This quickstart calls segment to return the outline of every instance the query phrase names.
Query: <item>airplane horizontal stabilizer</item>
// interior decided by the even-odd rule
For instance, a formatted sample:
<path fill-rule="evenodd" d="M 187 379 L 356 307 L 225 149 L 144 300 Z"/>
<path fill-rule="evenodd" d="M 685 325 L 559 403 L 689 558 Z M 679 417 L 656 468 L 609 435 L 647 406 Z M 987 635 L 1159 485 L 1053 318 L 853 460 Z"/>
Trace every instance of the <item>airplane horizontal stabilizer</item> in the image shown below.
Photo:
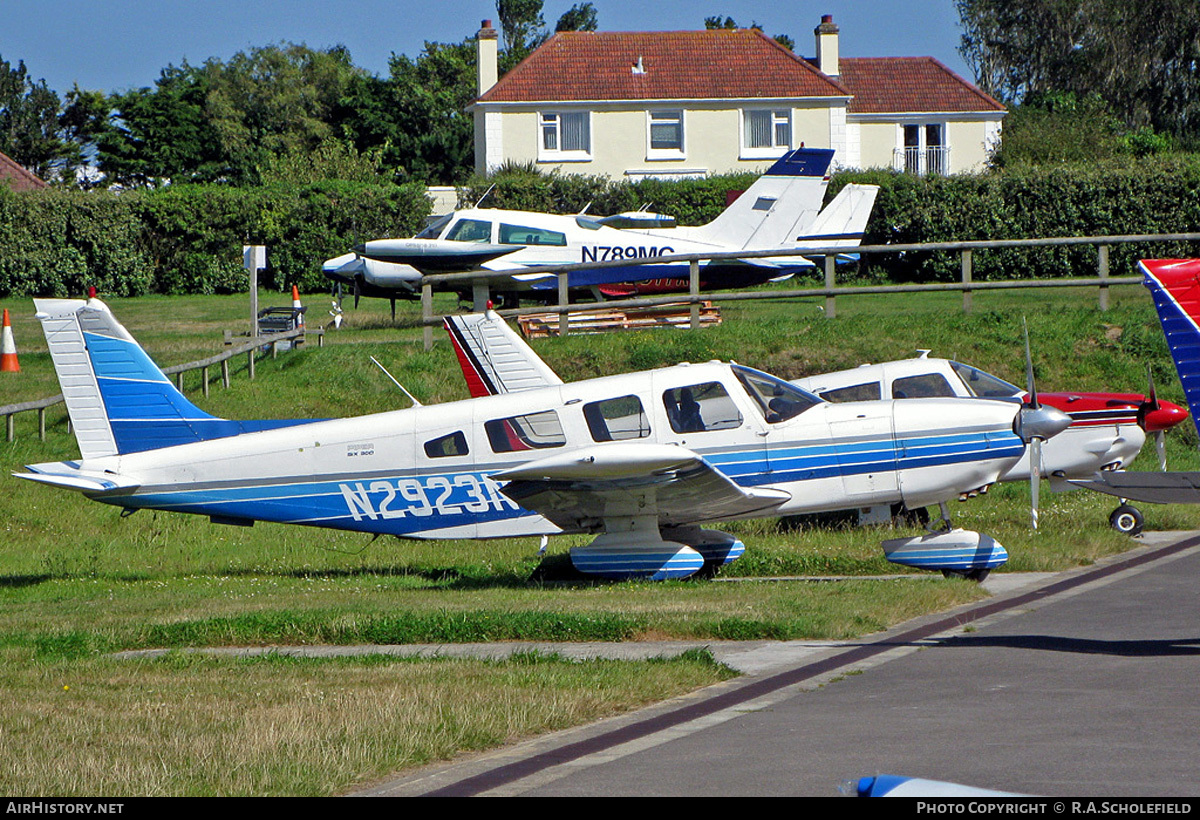
<path fill-rule="evenodd" d="M 524 391 L 564 383 L 553 371 L 501 317 L 492 311 L 484 313 L 446 316 L 444 322 L 472 397 Z"/>
<path fill-rule="evenodd" d="M 118 490 L 132 490 L 138 487 L 140 483 L 109 472 L 82 470 L 75 462 L 58 462 L 26 466 L 28 473 L 13 473 L 15 477 L 62 488 L 74 490 L 90 495 Z"/>

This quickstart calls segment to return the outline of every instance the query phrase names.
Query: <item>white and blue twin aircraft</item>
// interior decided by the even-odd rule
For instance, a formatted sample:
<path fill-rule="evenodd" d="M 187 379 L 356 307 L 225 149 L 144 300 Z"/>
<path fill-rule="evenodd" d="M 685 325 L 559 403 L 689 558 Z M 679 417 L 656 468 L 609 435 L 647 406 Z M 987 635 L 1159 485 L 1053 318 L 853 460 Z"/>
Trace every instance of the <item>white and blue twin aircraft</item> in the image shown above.
<path fill-rule="evenodd" d="M 78 460 L 32 465 L 18 477 L 72 490 L 127 510 L 147 508 L 205 515 L 217 523 L 248 524 L 261 520 L 427 539 L 476 539 L 586 532 L 598 534 L 590 544 L 571 549 L 572 564 L 582 572 L 608 577 L 678 578 L 731 561 L 745 550 L 740 539 L 700 527 L 707 522 L 902 502 L 911 508 L 939 503 L 993 483 L 1020 458 L 1028 441 L 1052 435 L 1070 423 L 1062 413 L 987 400 L 939 399 L 832 404 L 761 371 L 730 363 L 689 364 L 347 419 L 240 422 L 211 417 L 178 392 L 101 300 L 35 301 L 81 452 Z M 985 573 L 1008 557 L 997 543 L 975 532 L 969 537 L 914 539 L 891 560 L 967 575 Z"/>
<path fill-rule="evenodd" d="M 438 217 L 413 239 L 374 239 L 356 247 L 353 252 L 324 262 L 325 276 L 358 295 L 400 298 L 417 296 L 422 274 L 483 270 L 512 273 L 510 281 L 493 289 L 500 292 L 556 291 L 557 276 L 537 268 L 563 264 L 624 262 L 606 267 L 570 272 L 568 287 L 609 296 L 688 289 L 688 262 L 647 264 L 650 257 L 708 253 L 753 252 L 810 248 L 850 248 L 859 245 L 879 187 L 849 184 L 822 210 L 833 150 L 800 148 L 785 154 L 713 221 L 700 227 L 675 227 L 673 219 L 641 212 L 599 217 L 471 208 Z M 746 287 L 789 275 L 813 264 L 801 256 L 708 260 L 700 262 L 701 289 Z"/>

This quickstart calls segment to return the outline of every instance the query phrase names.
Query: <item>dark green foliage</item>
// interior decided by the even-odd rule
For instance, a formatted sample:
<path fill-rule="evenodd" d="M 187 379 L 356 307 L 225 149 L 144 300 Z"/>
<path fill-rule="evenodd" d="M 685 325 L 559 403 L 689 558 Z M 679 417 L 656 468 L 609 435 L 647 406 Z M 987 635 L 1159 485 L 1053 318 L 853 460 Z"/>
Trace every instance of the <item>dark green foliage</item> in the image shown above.
<path fill-rule="evenodd" d="M 310 293 L 329 288 L 320 268 L 323 260 L 346 252 L 355 242 L 384 235 L 412 235 L 429 212 L 429 202 L 421 185 L 376 185 L 334 181 L 311 185 L 241 188 L 219 185 L 176 185 L 157 190 L 86 192 L 52 189 L 18 194 L 0 188 L 0 295 L 81 296 L 93 285 L 104 295 L 129 296 L 150 293 L 215 293 L 245 291 L 247 285 L 242 263 L 243 244 L 268 245 L 268 270 L 260 278 L 260 286 L 283 290 L 296 283 Z"/>

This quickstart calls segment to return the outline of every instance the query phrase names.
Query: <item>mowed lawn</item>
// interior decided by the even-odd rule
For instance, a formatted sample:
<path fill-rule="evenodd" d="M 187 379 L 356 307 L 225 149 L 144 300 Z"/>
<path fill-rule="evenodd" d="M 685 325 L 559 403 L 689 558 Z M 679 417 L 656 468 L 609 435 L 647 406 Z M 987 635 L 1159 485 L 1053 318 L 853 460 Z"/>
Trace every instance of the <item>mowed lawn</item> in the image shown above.
<path fill-rule="evenodd" d="M 0 693 L 12 706 L 0 712 L 0 790 L 30 795 L 333 794 L 400 769 L 619 713 L 725 679 L 732 674 L 702 652 L 663 662 L 576 662 L 533 654 L 502 662 L 384 658 L 231 660 L 183 652 L 205 646 L 552 640 L 755 639 L 849 639 L 984 596 L 976 585 L 900 569 L 883 560 L 878 541 L 917 530 L 782 528 L 772 519 L 728 524 L 747 543 L 747 554 L 714 582 L 554 584 L 530 580 L 541 561 L 561 561 L 579 536 L 553 537 L 543 558 L 537 540 L 417 542 L 287 526 L 223 527 L 194 516 L 143 511 L 130 516 L 72 493 L 6 477 L 0 503 L 5 536 L 0 550 Z M 1092 290 L 976 293 L 970 315 L 952 294 L 841 298 L 836 319 L 825 319 L 817 301 L 738 302 L 722 307 L 723 324 L 697 332 L 668 329 L 534 341 L 535 349 L 568 381 L 691 360 L 732 359 L 790 378 L 933 350 L 986 369 L 1019 384 L 1024 381 L 1022 317 L 1028 324 L 1040 389 L 1144 392 L 1149 367 L 1163 399 L 1184 401 L 1153 310 L 1143 288 L 1113 288 L 1111 310 L 1098 312 Z M 442 330 L 432 351 L 424 351 L 413 305 L 401 305 L 398 325 L 391 324 L 387 302 L 366 299 L 324 343 L 259 361 L 253 383 L 239 360 L 228 391 L 214 369 L 207 399 L 193 373 L 184 388 L 205 411 L 230 418 L 342 417 L 406 407 L 409 401 L 371 361 L 373 355 L 425 405 L 467 398 L 465 386 Z M 1006 571 L 1066 569 L 1127 550 L 1132 542 L 1106 526 L 1116 500 L 1090 493 L 1043 494 L 1040 531 L 1029 528 L 1029 488 L 1006 484 L 951 510 L 956 524 L 992 533 L 1013 555 Z M 112 300 L 115 314 L 162 366 L 218 353 L 224 329 L 244 330 L 249 310 L 245 295 Z M 8 301 L 23 372 L 0 374 L 0 406 L 59 392 L 30 301 Z M 0 445 L 6 474 L 32 463 L 79 457 L 61 409 L 52 409 L 45 442 L 38 441 L 32 412 L 16 418 L 16 442 Z M 1196 432 L 1190 421 L 1167 436 L 1172 469 L 1196 469 Z M 1192 529 L 1200 522 L 1193 508 L 1143 506 L 1149 529 Z M 115 659 L 117 649 L 178 649 L 158 659 Z M 310 325 L 321 320 L 329 301 L 324 295 L 307 298 Z M 260 305 L 289 303 L 286 295 L 261 294 Z M 1158 468 L 1149 446 L 1136 468 Z M 453 299 L 439 296 L 438 308 L 453 309 Z"/>

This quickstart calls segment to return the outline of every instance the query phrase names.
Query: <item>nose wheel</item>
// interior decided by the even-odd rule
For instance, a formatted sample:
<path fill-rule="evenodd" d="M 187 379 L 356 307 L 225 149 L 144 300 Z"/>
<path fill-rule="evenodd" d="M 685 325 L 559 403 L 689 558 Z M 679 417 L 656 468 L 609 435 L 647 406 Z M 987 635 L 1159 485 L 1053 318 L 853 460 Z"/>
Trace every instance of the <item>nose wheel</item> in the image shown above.
<path fill-rule="evenodd" d="M 1112 512 L 1109 519 L 1111 528 L 1128 535 L 1135 536 L 1141 533 L 1144 527 L 1144 518 L 1141 512 L 1134 506 L 1123 503 Z"/>

